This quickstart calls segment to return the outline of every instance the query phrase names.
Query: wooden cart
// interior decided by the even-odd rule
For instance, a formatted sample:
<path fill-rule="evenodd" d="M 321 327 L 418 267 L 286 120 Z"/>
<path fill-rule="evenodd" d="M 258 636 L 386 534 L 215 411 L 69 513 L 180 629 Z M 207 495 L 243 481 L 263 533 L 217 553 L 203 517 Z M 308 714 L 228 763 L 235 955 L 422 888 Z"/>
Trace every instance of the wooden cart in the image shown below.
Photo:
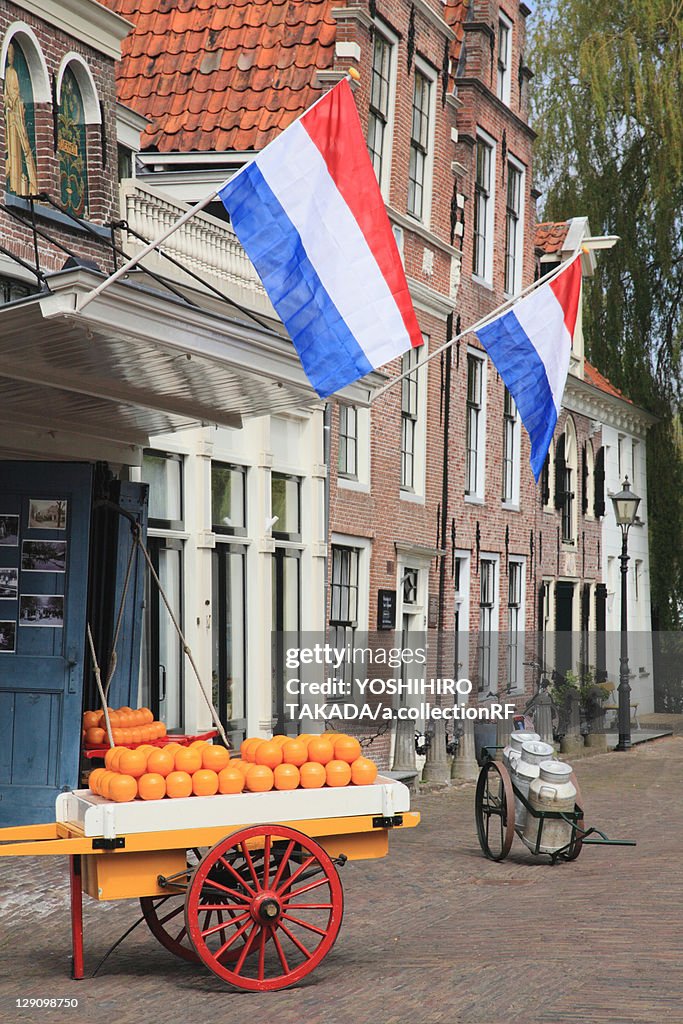
<path fill-rule="evenodd" d="M 420 815 L 409 810 L 409 792 L 404 785 L 381 776 L 370 786 L 112 803 L 83 789 L 58 796 L 55 823 L 0 829 L 0 856 L 64 855 L 69 856 L 73 961 L 72 974 L 76 980 L 84 976 L 82 892 L 97 900 L 137 898 L 150 931 L 171 952 L 187 961 L 201 962 L 222 979 L 241 989 L 273 991 L 296 983 L 319 964 L 334 945 L 343 917 L 343 892 L 337 868 L 348 859 L 372 859 L 387 855 L 389 832 L 417 826 Z"/>

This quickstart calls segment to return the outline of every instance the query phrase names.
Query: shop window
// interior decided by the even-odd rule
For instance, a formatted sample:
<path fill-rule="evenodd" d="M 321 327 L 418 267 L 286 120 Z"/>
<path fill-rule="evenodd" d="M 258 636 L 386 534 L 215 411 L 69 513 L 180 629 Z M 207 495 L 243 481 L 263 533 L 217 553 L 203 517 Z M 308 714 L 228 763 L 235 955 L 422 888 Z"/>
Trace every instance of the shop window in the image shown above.
<path fill-rule="evenodd" d="M 212 531 L 221 534 L 246 534 L 246 471 L 245 467 L 214 462 L 211 468 L 211 513 Z"/>
<path fill-rule="evenodd" d="M 360 549 L 336 545 L 332 545 L 330 597 L 330 642 L 338 649 L 352 650 L 358 624 L 359 575 Z M 354 668 L 352 659 L 343 661 L 339 671 L 347 682 L 352 682 Z"/>
<path fill-rule="evenodd" d="M 246 735 L 247 721 L 246 652 L 247 634 L 246 611 L 246 567 L 247 549 L 242 545 L 220 541 L 212 553 L 212 684 L 213 700 L 231 743 L 237 748 Z"/>
<path fill-rule="evenodd" d="M 14 39 L 8 46 L 4 74 L 4 104 L 6 151 L 6 191 L 21 196 L 34 195 L 38 193 L 34 97 L 29 68 L 23 49 Z"/>
<path fill-rule="evenodd" d="M 149 485 L 149 518 L 158 528 L 181 529 L 183 516 L 182 507 L 183 502 L 182 485 L 182 456 L 155 451 L 146 451 L 143 456 L 141 479 Z"/>
<path fill-rule="evenodd" d="M 272 516 L 277 517 L 277 521 L 273 524 L 272 533 L 273 537 L 288 540 L 301 540 L 301 481 L 299 477 L 273 472 L 271 476 L 271 500 Z"/>
<path fill-rule="evenodd" d="M 58 132 L 57 145 L 59 158 L 61 201 L 63 206 L 69 211 L 79 217 L 87 216 L 88 210 L 88 170 L 85 114 L 83 98 L 80 87 L 71 67 L 67 67 L 62 77 L 58 118 Z"/>

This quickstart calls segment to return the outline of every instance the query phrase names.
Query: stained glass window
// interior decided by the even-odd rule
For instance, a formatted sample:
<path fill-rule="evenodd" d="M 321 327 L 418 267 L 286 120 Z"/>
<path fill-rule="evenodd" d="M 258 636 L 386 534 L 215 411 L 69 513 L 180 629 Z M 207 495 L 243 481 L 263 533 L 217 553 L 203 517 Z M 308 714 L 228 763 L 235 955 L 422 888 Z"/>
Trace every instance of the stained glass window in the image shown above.
<path fill-rule="evenodd" d="M 62 80 L 59 112 L 58 145 L 60 173 L 61 201 L 64 207 L 78 216 L 87 215 L 88 209 L 86 130 L 83 99 L 76 77 L 71 69 L 67 67 Z"/>
<path fill-rule="evenodd" d="M 38 192 L 36 161 L 35 121 L 33 92 L 28 64 L 20 45 L 13 41 L 8 47 L 5 67 L 4 92 L 3 96 L 6 133 L 6 190 L 17 195 L 32 195 Z"/>

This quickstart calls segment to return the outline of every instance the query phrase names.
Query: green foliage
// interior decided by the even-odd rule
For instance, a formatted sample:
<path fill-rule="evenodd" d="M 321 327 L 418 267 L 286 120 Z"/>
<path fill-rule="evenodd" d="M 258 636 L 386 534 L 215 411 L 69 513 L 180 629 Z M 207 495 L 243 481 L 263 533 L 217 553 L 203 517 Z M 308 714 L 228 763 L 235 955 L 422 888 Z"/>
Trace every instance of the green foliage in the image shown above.
<path fill-rule="evenodd" d="M 620 235 L 618 247 L 599 257 L 596 276 L 586 289 L 584 326 L 587 357 L 636 403 L 661 417 L 648 439 L 648 498 L 652 564 L 651 583 L 654 623 L 661 630 L 683 627 L 683 445 L 681 441 L 683 318 L 683 48 L 683 0 L 620 0 L 600 5 L 584 0 L 561 0 L 538 11 L 533 22 L 530 62 L 536 74 L 533 101 L 533 125 L 538 133 L 535 161 L 536 178 L 545 195 L 543 219 L 557 220 L 587 215 L 592 232 Z"/>

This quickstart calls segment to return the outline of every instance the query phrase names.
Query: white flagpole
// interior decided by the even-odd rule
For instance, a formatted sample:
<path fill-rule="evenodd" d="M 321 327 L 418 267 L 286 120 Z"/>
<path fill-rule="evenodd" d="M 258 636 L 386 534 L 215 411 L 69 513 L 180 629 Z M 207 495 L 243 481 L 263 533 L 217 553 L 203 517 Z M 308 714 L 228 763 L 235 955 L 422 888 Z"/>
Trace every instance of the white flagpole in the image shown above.
<path fill-rule="evenodd" d="M 505 302 L 481 319 L 452 338 L 428 355 L 426 359 L 418 363 L 417 370 L 447 349 L 468 335 L 477 331 L 499 317 L 505 310 L 514 306 L 524 297 L 542 285 L 547 283 L 566 269 L 583 251 L 583 246 L 579 246 L 573 253 L 570 258 L 540 278 L 529 285 L 518 294 Z M 416 368 L 410 369 L 393 378 L 369 396 L 369 405 L 373 404 L 375 400 L 401 381 L 415 372 Z"/>
<path fill-rule="evenodd" d="M 136 266 L 138 262 L 151 252 L 196 214 L 206 207 L 218 194 L 219 190 L 215 190 L 205 197 L 198 203 L 189 209 L 160 236 L 146 245 L 142 250 L 132 257 L 114 273 L 103 281 L 94 289 L 83 296 L 77 303 L 76 311 L 80 312 L 94 299 L 112 284 Z"/>

